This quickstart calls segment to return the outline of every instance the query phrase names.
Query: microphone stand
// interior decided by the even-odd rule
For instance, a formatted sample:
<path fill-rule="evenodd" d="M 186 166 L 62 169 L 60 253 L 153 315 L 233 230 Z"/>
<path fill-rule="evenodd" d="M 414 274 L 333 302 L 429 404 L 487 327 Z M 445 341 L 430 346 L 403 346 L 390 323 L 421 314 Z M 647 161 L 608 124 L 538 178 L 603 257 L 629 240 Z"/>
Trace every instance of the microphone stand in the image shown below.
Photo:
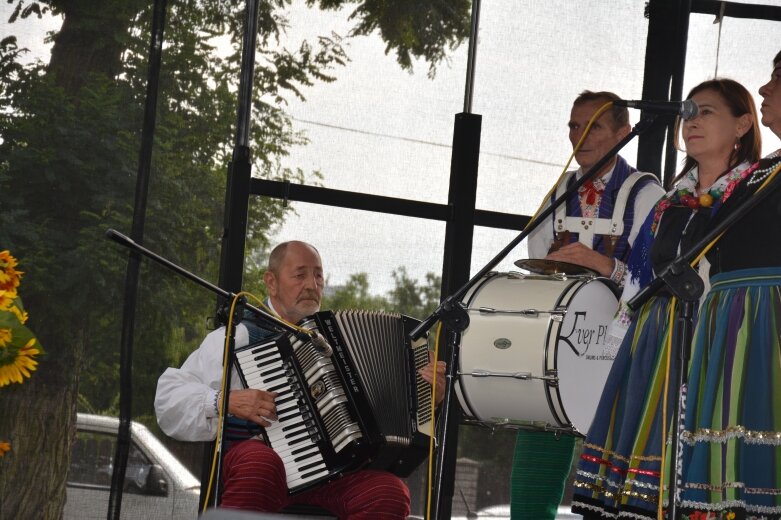
<path fill-rule="evenodd" d="M 113 229 L 108 229 L 105 233 L 107 238 L 143 255 L 197 284 L 213 292 L 229 302 L 236 298 L 236 294 L 221 288 L 201 278 L 137 243 L 125 235 Z M 304 341 L 311 341 L 311 336 L 266 311 L 249 304 L 244 304 L 245 308 L 261 319 L 265 326 L 277 333 L 289 333 Z"/>
<path fill-rule="evenodd" d="M 233 358 L 235 343 L 235 332 L 237 323 L 241 321 L 245 310 L 251 311 L 262 322 L 263 326 L 279 334 L 288 333 L 292 334 L 302 341 L 309 342 L 313 338 L 307 333 L 299 330 L 273 315 L 261 309 L 248 304 L 243 298 L 239 298 L 234 314 L 234 319 L 229 321 L 230 302 L 236 298 L 236 294 L 225 290 L 201 278 L 137 243 L 125 235 L 113 229 L 108 229 L 105 233 L 106 237 L 133 251 L 143 255 L 189 280 L 217 294 L 223 303 L 218 312 L 223 323 L 231 323 L 231 327 L 226 327 L 226 334 L 228 338 L 227 357 L 229 365 Z M 222 397 L 222 409 L 221 422 L 227 416 L 229 402 L 230 370 L 227 366 L 228 373 Z M 216 507 L 218 502 L 221 468 L 221 456 L 217 456 L 217 472 L 215 480 L 215 491 L 212 497 L 212 505 Z M 221 444 L 217 448 L 220 455 L 225 449 L 225 438 L 223 434 Z M 223 424 L 219 424 L 219 431 L 223 431 Z"/>
<path fill-rule="evenodd" d="M 409 333 L 409 337 L 414 341 L 420 338 L 438 321 L 442 321 L 448 330 L 448 343 L 445 394 L 441 409 L 439 424 L 448 424 L 451 398 L 458 373 L 456 368 L 459 364 L 460 334 L 469 326 L 469 318 L 463 300 L 466 292 L 486 275 L 521 242 L 532 232 L 585 183 L 592 179 L 628 142 L 651 126 L 656 117 L 652 114 L 643 114 L 640 120 L 627 135 L 592 166 L 581 178 L 576 180 L 560 197 L 553 200 L 549 206 L 530 221 L 523 231 L 452 295 L 446 297 L 434 311 Z M 448 433 L 446 428 L 438 428 L 435 434 L 437 447 L 434 466 L 436 470 L 433 495 L 434 518 L 438 518 L 438 514 L 441 509 L 442 475 L 445 449 L 448 441 Z"/>
<path fill-rule="evenodd" d="M 674 434 L 671 450 L 669 473 L 669 493 L 668 520 L 675 520 L 679 519 L 679 476 L 682 476 L 682 461 L 679 469 L 679 458 L 682 450 L 683 416 L 685 409 L 684 403 L 688 389 L 688 364 L 691 354 L 691 347 L 694 324 L 694 311 L 704 289 L 703 281 L 690 264 L 710 243 L 724 232 L 733 224 L 741 219 L 781 185 L 781 176 L 777 176 L 772 182 L 739 205 L 701 239 L 673 260 L 654 280 L 626 303 L 632 311 L 636 311 L 663 287 L 667 287 L 670 292 L 681 301 L 677 315 L 678 331 L 670 348 L 677 352 L 679 362 L 674 374 L 676 383 L 675 408 L 670 429 Z"/>

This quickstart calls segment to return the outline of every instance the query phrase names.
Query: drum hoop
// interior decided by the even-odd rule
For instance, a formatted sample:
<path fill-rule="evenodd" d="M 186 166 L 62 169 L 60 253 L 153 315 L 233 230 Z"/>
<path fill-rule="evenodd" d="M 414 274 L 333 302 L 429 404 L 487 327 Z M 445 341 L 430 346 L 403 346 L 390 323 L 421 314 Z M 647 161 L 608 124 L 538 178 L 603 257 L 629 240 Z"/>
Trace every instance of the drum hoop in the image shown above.
<path fill-rule="evenodd" d="M 566 315 L 566 310 L 560 321 L 550 320 L 545 346 L 544 363 L 545 374 L 547 374 L 550 366 L 549 362 L 550 342 L 554 340 L 553 369 L 557 376 L 557 384 L 554 386 L 545 384 L 545 393 L 552 414 L 562 427 L 579 432 L 567 415 L 558 383 L 558 350 L 559 346 L 558 337 Z M 567 286 L 560 296 L 556 304 L 556 308 L 565 307 L 568 311 L 572 301 L 579 292 L 591 282 L 600 282 L 616 295 L 617 285 L 608 278 L 600 277 L 592 277 L 587 280 L 576 280 L 579 284 L 574 283 Z M 558 408 L 553 405 L 554 397 L 558 404 Z M 559 415 L 559 409 L 564 419 L 564 422 Z M 583 436 L 586 432 L 580 432 Z"/>
<path fill-rule="evenodd" d="M 465 405 L 472 417 L 479 418 L 479 416 L 476 412 L 476 409 L 472 403 L 470 397 L 461 384 L 462 378 L 460 374 L 459 374 L 456 380 L 457 384 L 457 388 L 461 396 L 461 400 Z M 492 272 L 487 275 L 477 284 L 473 288 L 465 307 L 469 307 L 474 300 L 488 282 L 501 274 L 498 272 Z M 461 367 L 461 348 L 463 344 L 463 331 L 459 333 L 458 342 L 458 348 L 457 353 L 458 357 L 457 362 L 457 367 L 460 373 Z"/>
<path fill-rule="evenodd" d="M 556 385 L 544 384 L 545 394 L 551 414 L 561 427 L 574 430 L 572 423 L 567 415 L 558 384 L 558 338 L 566 314 L 566 310 L 561 320 L 549 320 L 548 330 L 544 347 L 543 366 L 543 374 L 548 375 L 552 369 L 556 375 Z M 555 310 L 563 308 L 568 310 L 570 303 L 579 290 L 595 278 L 591 277 L 590 279 L 575 279 L 561 292 L 554 305 Z M 551 353 L 551 341 L 554 345 Z M 554 400 L 558 405 L 554 405 Z"/>

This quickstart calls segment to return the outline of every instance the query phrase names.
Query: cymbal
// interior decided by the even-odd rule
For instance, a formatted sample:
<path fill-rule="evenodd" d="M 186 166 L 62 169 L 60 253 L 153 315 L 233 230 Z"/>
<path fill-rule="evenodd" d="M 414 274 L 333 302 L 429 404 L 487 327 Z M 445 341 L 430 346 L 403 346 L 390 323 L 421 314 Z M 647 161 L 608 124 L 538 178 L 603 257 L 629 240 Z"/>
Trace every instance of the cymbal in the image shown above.
<path fill-rule="evenodd" d="M 521 259 L 514 262 L 515 265 L 520 268 L 536 274 L 547 275 L 563 274 L 570 275 L 599 275 L 596 271 L 579 265 L 566 262 L 542 259 Z"/>

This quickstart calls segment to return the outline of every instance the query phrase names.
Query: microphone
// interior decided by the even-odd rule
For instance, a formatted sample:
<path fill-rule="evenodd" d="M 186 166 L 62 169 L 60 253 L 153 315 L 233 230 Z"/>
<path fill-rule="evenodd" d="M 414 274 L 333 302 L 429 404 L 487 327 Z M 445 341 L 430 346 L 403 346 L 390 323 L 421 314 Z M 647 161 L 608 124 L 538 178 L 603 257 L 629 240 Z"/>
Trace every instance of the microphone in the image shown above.
<path fill-rule="evenodd" d="M 333 352 L 333 348 L 327 341 L 324 337 L 315 331 L 313 333 L 310 339 L 311 339 L 312 344 L 317 351 L 326 357 L 330 357 Z"/>
<path fill-rule="evenodd" d="M 656 101 L 634 100 L 618 100 L 614 102 L 614 106 L 633 108 L 659 114 L 673 114 L 678 115 L 684 120 L 688 120 L 696 116 L 699 110 L 697 104 L 691 99 L 682 101 Z"/>

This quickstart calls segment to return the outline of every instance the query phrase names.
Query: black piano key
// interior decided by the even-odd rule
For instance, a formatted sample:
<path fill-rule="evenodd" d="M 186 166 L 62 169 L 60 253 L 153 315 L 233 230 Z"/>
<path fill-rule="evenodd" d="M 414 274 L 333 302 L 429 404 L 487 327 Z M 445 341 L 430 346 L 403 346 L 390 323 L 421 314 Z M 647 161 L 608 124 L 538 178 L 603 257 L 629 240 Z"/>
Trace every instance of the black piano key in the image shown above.
<path fill-rule="evenodd" d="M 310 463 L 299 467 L 299 471 L 302 472 L 302 477 L 306 478 L 305 477 L 304 473 L 305 471 L 315 467 L 321 466 L 323 464 L 320 462 L 313 462 L 315 463 Z"/>
<path fill-rule="evenodd" d="M 281 363 L 281 356 L 276 352 L 272 352 L 274 351 L 255 356 L 251 358 L 254 364 L 257 365 L 266 364 L 275 360 L 277 360 Z"/>
<path fill-rule="evenodd" d="M 291 446 L 302 443 L 303 442 L 309 440 L 308 436 L 304 436 L 295 439 L 291 439 L 289 443 L 287 443 Z"/>
<path fill-rule="evenodd" d="M 266 384 L 271 384 L 276 382 L 280 380 L 287 381 L 284 373 L 282 373 L 275 375 L 271 375 L 264 377 Z"/>
<path fill-rule="evenodd" d="M 300 409 L 296 407 L 288 408 L 281 411 L 279 409 L 277 412 L 278 421 L 283 422 L 289 420 L 289 418 L 294 417 L 300 417 L 301 415 Z"/>
<path fill-rule="evenodd" d="M 304 437 L 308 440 L 309 436 L 306 429 L 296 429 L 298 430 L 293 430 L 285 432 L 280 432 L 281 437 L 280 437 L 283 441 L 289 445 L 293 440 L 298 439 Z"/>
<path fill-rule="evenodd" d="M 312 448 L 312 446 L 307 446 L 309 447 L 297 448 L 295 449 L 290 452 L 292 455 L 296 455 L 304 452 Z"/>
<path fill-rule="evenodd" d="M 300 420 L 295 422 L 290 422 L 290 424 L 287 424 L 282 427 L 282 431 L 286 431 L 284 432 L 290 431 L 294 428 L 297 428 L 301 426 L 306 426 L 306 422 Z"/>
<path fill-rule="evenodd" d="M 260 372 L 259 376 L 265 379 L 273 375 L 275 377 L 280 376 L 285 377 L 285 371 L 281 366 L 277 366 Z"/>
<path fill-rule="evenodd" d="M 322 458 L 319 453 L 320 452 L 314 451 L 313 452 L 290 459 L 291 460 L 296 463 L 299 463 L 316 457 L 318 460 L 322 460 Z M 300 468 L 304 470 L 305 467 Z"/>
<path fill-rule="evenodd" d="M 297 401 L 290 403 L 283 403 L 277 400 L 275 400 L 278 415 L 279 414 L 283 414 L 293 410 L 301 411 Z"/>
<path fill-rule="evenodd" d="M 286 393 L 286 395 L 281 395 L 283 394 L 278 395 L 275 399 L 275 403 L 279 409 L 281 404 L 282 405 L 283 405 L 291 401 L 296 401 L 296 399 L 293 395 L 289 395 L 289 393 Z"/>
<path fill-rule="evenodd" d="M 288 385 L 285 383 L 281 384 L 279 384 L 275 386 L 271 387 L 270 387 L 266 390 L 270 392 L 275 392 L 286 387 Z"/>
<path fill-rule="evenodd" d="M 303 480 L 307 479 L 309 477 L 316 475 L 321 472 L 321 470 L 318 470 L 302 474 L 300 475 L 300 479 Z"/>

